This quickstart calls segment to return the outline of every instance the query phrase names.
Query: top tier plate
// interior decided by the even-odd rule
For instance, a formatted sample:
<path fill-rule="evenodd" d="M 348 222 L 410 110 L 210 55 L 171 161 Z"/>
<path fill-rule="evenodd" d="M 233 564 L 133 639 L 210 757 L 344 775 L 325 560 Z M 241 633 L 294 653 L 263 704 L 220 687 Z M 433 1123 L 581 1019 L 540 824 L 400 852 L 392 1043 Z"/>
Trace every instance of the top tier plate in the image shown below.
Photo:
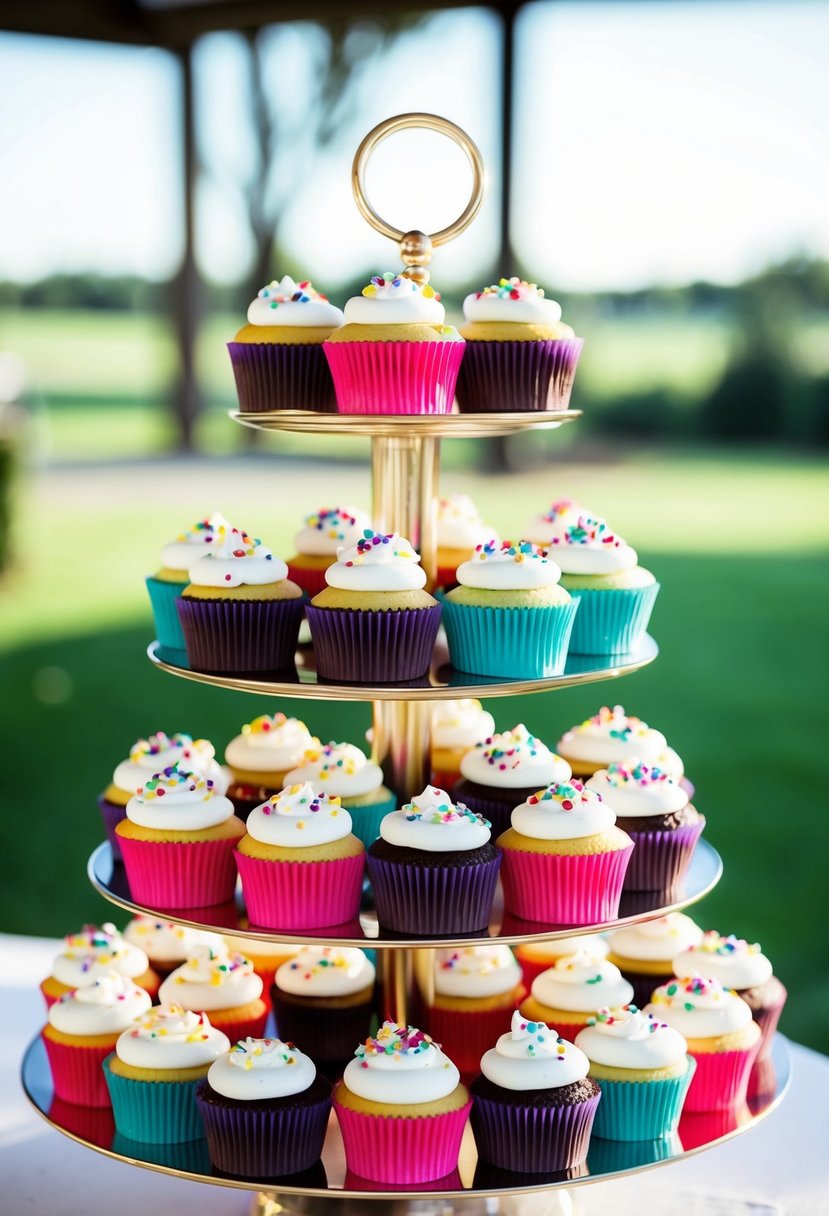
<path fill-rule="evenodd" d="M 476 438 L 507 435 L 533 429 L 554 429 L 581 417 L 582 411 L 576 410 L 474 413 L 439 415 L 356 415 L 284 410 L 252 413 L 230 411 L 230 417 L 241 424 L 255 429 L 272 430 L 303 434 L 310 433 L 386 438 Z"/>

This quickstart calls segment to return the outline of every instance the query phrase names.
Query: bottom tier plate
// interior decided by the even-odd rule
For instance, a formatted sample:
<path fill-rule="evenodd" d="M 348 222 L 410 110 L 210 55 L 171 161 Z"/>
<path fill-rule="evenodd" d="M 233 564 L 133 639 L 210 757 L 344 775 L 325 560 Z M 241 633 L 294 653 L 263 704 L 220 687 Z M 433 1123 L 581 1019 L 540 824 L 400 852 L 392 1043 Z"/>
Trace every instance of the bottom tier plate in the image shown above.
<path fill-rule="evenodd" d="M 503 1171 L 490 1171 L 479 1165 L 472 1135 L 467 1128 L 457 1172 L 442 1180 L 411 1188 L 372 1183 L 347 1173 L 339 1127 L 332 1115 L 321 1161 L 306 1173 L 283 1179 L 242 1180 L 212 1172 L 204 1140 L 174 1146 L 148 1145 L 124 1139 L 116 1134 L 110 1111 L 74 1107 L 55 1099 L 45 1050 L 40 1036 L 31 1043 L 23 1059 L 21 1078 L 26 1096 L 46 1122 L 67 1136 L 107 1156 L 131 1164 L 191 1180 L 285 1196 L 329 1197 L 344 1200 L 427 1198 L 451 1200 L 513 1195 L 604 1180 L 676 1161 L 749 1130 L 780 1103 L 790 1080 L 789 1055 L 785 1039 L 777 1034 L 770 1058 L 754 1068 L 749 1089 L 750 1098 L 745 1105 L 722 1112 L 684 1115 L 675 1138 L 659 1141 L 622 1143 L 592 1138 L 586 1168 L 575 1176 L 547 1175 L 512 1175 Z"/>

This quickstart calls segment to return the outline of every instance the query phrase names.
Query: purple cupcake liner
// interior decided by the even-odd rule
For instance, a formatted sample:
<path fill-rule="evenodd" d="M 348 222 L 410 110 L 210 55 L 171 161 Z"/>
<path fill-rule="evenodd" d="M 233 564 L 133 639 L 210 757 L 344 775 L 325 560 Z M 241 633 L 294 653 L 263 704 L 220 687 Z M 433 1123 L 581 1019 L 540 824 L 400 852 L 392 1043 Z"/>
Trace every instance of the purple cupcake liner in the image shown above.
<path fill-rule="evenodd" d="M 240 673 L 259 671 L 278 671 L 293 666 L 299 631 L 305 601 L 301 599 L 266 601 L 198 600 L 179 598 L 178 610 L 186 642 L 188 659 L 194 671 Z"/>
<path fill-rule="evenodd" d="M 330 1096 L 314 1104 L 295 1106 L 283 1106 L 277 1101 L 269 1108 L 258 1102 L 219 1106 L 203 1099 L 204 1082 L 196 1093 L 196 1102 L 204 1124 L 211 1162 L 221 1171 L 249 1178 L 267 1178 L 294 1174 L 307 1169 L 320 1159 L 332 1102 Z"/>
<path fill-rule="evenodd" d="M 569 641 L 578 605 L 574 598 L 562 604 L 531 608 L 493 608 L 453 603 L 452 599 L 443 599 L 443 617 L 449 648 L 450 662 L 455 669 L 479 675 L 494 677 L 534 679 L 562 674 L 565 666 Z"/>
<path fill-rule="evenodd" d="M 625 875 L 624 889 L 634 891 L 670 891 L 677 886 L 686 873 L 696 846 L 705 826 L 705 818 L 701 816 L 698 822 L 682 825 L 674 830 L 629 831 L 635 846 Z"/>
<path fill-rule="evenodd" d="M 552 411 L 568 409 L 576 369 L 584 342 L 582 338 L 536 341 L 468 341 L 457 383 L 458 404 L 460 412 L 520 412 L 536 410 Z"/>
<path fill-rule="evenodd" d="M 234 374 L 240 411 L 257 412 L 281 410 L 299 410 L 336 413 L 336 402 L 331 374 L 320 343 L 307 344 L 253 343 L 229 342 L 228 347 Z"/>
<path fill-rule="evenodd" d="M 499 1168 L 525 1173 L 547 1173 L 574 1168 L 586 1159 L 591 1130 L 601 1095 L 597 1094 L 590 1098 L 572 1105 L 536 1107 L 511 1105 L 474 1095 L 470 1120 L 480 1159 Z"/>
<path fill-rule="evenodd" d="M 374 995 L 360 1004 L 337 1008 L 328 1006 L 321 1002 L 316 1005 L 310 1000 L 300 1004 L 286 999 L 275 984 L 271 987 L 271 999 L 278 1036 L 284 1041 L 297 1043 L 319 1065 L 332 1061 L 346 1062 L 353 1056 L 356 1046 L 368 1037 L 374 1010 Z"/>
<path fill-rule="evenodd" d="M 378 921 L 381 926 L 394 932 L 421 935 L 448 935 L 482 930 L 488 927 L 502 855 L 487 861 L 460 866 L 432 867 L 381 860 L 368 853 L 366 859 L 369 878 L 373 888 Z"/>
<path fill-rule="evenodd" d="M 108 801 L 102 794 L 97 800 L 107 838 L 111 847 L 113 860 L 122 861 L 120 842 L 115 830 L 117 826 L 126 816 L 126 805 L 118 804 Z"/>
<path fill-rule="evenodd" d="M 420 609 L 370 611 L 317 608 L 311 604 L 306 606 L 306 615 L 311 630 L 317 674 L 323 678 L 358 683 L 391 683 L 418 678 L 429 670 L 440 621 L 441 609 L 439 604 Z"/>
<path fill-rule="evenodd" d="M 460 341 L 357 341 L 325 343 L 323 347 L 333 378 L 339 412 L 351 414 L 449 414 L 453 408 L 458 371 L 466 345 Z"/>

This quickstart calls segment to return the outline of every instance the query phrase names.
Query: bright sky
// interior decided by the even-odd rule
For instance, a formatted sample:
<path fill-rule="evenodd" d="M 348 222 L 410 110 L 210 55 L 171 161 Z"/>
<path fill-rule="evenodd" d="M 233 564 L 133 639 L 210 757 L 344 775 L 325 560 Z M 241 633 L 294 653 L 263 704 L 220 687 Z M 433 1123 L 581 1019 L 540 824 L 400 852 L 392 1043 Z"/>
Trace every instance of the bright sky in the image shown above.
<path fill-rule="evenodd" d="M 630 3 L 568 2 L 529 5 L 520 21 L 514 207 L 516 248 L 538 282 L 570 289 L 600 289 L 702 278 L 730 282 L 797 251 L 829 256 L 829 6 L 820 3 L 687 0 Z M 0 278 L 30 279 L 64 269 L 167 276 L 175 269 L 181 246 L 178 80 L 175 62 L 162 53 L 0 34 Z M 279 240 L 324 291 L 366 265 L 380 269 L 397 264 L 393 245 L 367 228 L 351 202 L 349 172 L 355 145 L 372 124 L 407 108 L 442 112 L 471 131 L 498 182 L 497 123 L 501 103 L 497 23 L 483 10 L 444 13 L 409 35 L 359 80 L 355 102 L 335 142 L 316 158 L 300 139 L 279 171 L 289 184 Z M 198 252 L 203 269 L 214 278 L 234 281 L 247 273 L 252 247 L 240 201 L 252 158 L 239 42 L 230 34 L 203 39 L 198 55 L 199 141 L 205 172 L 198 194 Z M 399 226 L 439 227 L 463 207 L 469 178 L 462 155 L 441 138 L 412 134 L 386 143 L 373 161 L 370 183 L 377 208 Z M 495 191 L 468 235 L 435 255 L 434 279 L 447 286 L 487 273 L 497 230 Z M 308 27 L 292 26 L 273 40 L 268 75 L 294 110 L 312 71 Z"/>

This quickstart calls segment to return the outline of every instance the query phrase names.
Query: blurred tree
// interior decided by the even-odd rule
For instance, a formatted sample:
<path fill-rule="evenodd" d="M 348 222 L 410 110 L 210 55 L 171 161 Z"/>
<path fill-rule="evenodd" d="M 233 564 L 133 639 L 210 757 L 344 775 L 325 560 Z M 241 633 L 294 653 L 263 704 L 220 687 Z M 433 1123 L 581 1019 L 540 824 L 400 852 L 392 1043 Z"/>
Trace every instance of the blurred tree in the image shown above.
<path fill-rule="evenodd" d="M 699 416 L 702 429 L 709 437 L 725 440 L 767 440 L 783 436 L 787 401 L 793 378 L 791 365 L 781 333 L 777 308 L 767 297 L 752 294 L 743 298 L 737 310 L 740 332 L 735 351 L 721 378 L 702 405 Z"/>

